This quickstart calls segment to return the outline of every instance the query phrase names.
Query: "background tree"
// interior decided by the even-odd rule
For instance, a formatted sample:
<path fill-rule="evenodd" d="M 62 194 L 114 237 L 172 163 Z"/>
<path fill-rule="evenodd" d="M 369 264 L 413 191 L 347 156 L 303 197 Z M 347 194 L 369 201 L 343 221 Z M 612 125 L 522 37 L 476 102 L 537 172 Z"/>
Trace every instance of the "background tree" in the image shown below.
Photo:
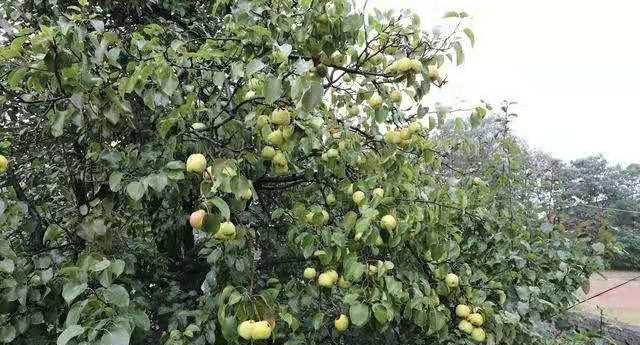
<path fill-rule="evenodd" d="M 9 158 L 8 170 L 1 176 L 0 229 L 0 342 L 16 344 L 204 344 L 257 342 L 358 344 L 374 341 L 445 344 L 539 342 L 535 327 L 574 301 L 574 292 L 594 270 L 601 269 L 608 244 L 584 234 L 564 232 L 534 217 L 539 205 L 517 194 L 527 189 L 521 144 L 510 135 L 505 121 L 495 147 L 486 158 L 476 158 L 485 137 L 460 137 L 444 135 L 448 108 L 431 110 L 424 97 L 431 88 L 447 84 L 440 67 L 464 62 L 464 46 L 475 41 L 464 12 L 448 12 L 451 32 L 422 32 L 417 17 L 408 12 L 369 12 L 346 1 L 283 0 L 229 1 L 52 1 L 7 1 L 2 6 L 5 44 L 0 50 L 0 94 L 2 98 L 2 153 Z M 480 127 L 487 113 L 509 116 L 508 104 L 495 111 L 481 104 L 454 122 L 457 128 Z M 478 159 L 487 160 L 470 171 L 466 165 Z"/>

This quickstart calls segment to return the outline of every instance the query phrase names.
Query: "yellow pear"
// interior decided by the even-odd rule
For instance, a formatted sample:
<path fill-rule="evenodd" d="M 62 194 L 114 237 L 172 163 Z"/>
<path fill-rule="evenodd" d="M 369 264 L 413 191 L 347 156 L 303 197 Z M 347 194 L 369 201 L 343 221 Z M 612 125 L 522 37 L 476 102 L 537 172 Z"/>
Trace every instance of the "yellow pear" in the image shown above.
<path fill-rule="evenodd" d="M 380 198 L 384 197 L 384 189 L 379 187 L 377 188 L 375 188 L 372 193 L 374 197 Z"/>
<path fill-rule="evenodd" d="M 457 275 L 453 273 L 450 273 L 446 275 L 445 280 L 446 285 L 450 288 L 455 288 L 459 286 L 459 279 Z"/>
<path fill-rule="evenodd" d="M 422 63 L 417 59 L 414 59 L 410 60 L 410 70 L 415 73 L 420 73 L 422 70 Z"/>
<path fill-rule="evenodd" d="M 390 231 L 394 230 L 397 226 L 397 222 L 395 218 L 391 215 L 386 215 L 382 217 L 381 222 L 381 226 L 388 231 Z"/>
<path fill-rule="evenodd" d="M 271 334 L 272 331 L 271 326 L 268 322 L 269 321 L 260 321 L 255 323 L 252 329 L 251 335 L 253 340 L 264 340 L 270 338 Z"/>
<path fill-rule="evenodd" d="M 237 333 L 238 331 L 239 336 L 246 340 L 251 340 L 252 338 L 253 331 L 255 326 L 255 321 L 251 320 L 247 320 L 240 323 L 237 328 Z"/>
<path fill-rule="evenodd" d="M 377 93 L 374 93 L 370 98 L 368 101 L 369 104 L 371 108 L 375 109 L 379 109 L 382 105 L 383 101 L 381 96 Z"/>
<path fill-rule="evenodd" d="M 279 166 L 283 166 L 287 165 L 287 159 L 285 155 L 282 152 L 278 151 L 273 157 L 272 159 L 273 163 Z"/>
<path fill-rule="evenodd" d="M 270 120 L 269 121 L 269 117 L 266 115 L 261 115 L 257 118 L 256 122 L 256 126 L 259 128 L 262 128 L 268 125 Z"/>
<path fill-rule="evenodd" d="M 359 115 L 360 111 L 360 109 L 358 105 L 351 105 L 353 106 L 349 107 L 349 115 L 352 117 Z"/>
<path fill-rule="evenodd" d="M 338 273 L 334 270 L 329 270 L 324 273 L 326 273 L 330 276 L 333 281 L 334 285 L 338 280 Z"/>
<path fill-rule="evenodd" d="M 365 198 L 365 194 L 361 191 L 357 191 L 353 193 L 352 198 L 355 204 L 359 206 L 363 203 Z"/>
<path fill-rule="evenodd" d="M 272 113 L 270 118 L 270 122 L 276 125 L 285 126 L 285 125 L 289 125 L 290 121 L 290 114 L 288 110 L 286 109 L 274 109 Z"/>
<path fill-rule="evenodd" d="M 202 173 L 204 172 L 207 166 L 207 162 L 205 156 L 201 154 L 193 154 L 189 156 L 187 160 L 186 167 L 187 172 L 191 172 Z"/>
<path fill-rule="evenodd" d="M 477 313 L 471 313 L 467 318 L 468 321 L 472 324 L 477 327 L 482 326 L 482 325 L 484 322 L 483 316 L 481 314 Z"/>
<path fill-rule="evenodd" d="M 284 142 L 284 137 L 282 131 L 278 129 L 279 130 L 272 131 L 268 136 L 268 142 L 276 146 L 281 146 Z"/>
<path fill-rule="evenodd" d="M 397 65 L 397 70 L 402 73 L 404 73 L 412 69 L 412 64 L 411 59 L 407 58 L 408 57 L 404 57 L 396 61 Z"/>
<path fill-rule="evenodd" d="M 288 165 L 276 165 L 275 167 L 275 171 L 278 176 L 282 176 L 288 174 L 289 170 Z"/>
<path fill-rule="evenodd" d="M 6 156 L 0 155 L 0 173 L 3 173 L 9 170 L 9 161 Z"/>
<path fill-rule="evenodd" d="M 333 276 L 325 271 L 318 276 L 318 284 L 322 287 L 324 287 L 329 288 L 333 286 L 335 282 L 334 283 Z"/>
<path fill-rule="evenodd" d="M 466 320 L 461 320 L 458 325 L 458 328 L 459 330 L 465 332 L 463 333 L 471 334 L 471 333 L 473 329 L 474 328 L 472 324 Z"/>
<path fill-rule="evenodd" d="M 338 318 L 336 318 L 334 322 L 334 326 L 337 331 L 342 332 L 346 330 L 348 328 L 349 324 L 349 320 L 347 316 L 343 314 L 340 314 Z"/>
<path fill-rule="evenodd" d="M 310 280 L 316 279 L 315 278 L 317 273 L 314 267 L 306 267 L 303 273 L 304 278 Z"/>
<path fill-rule="evenodd" d="M 402 95 L 400 91 L 398 90 L 393 90 L 390 95 L 392 102 L 396 103 L 400 103 L 402 100 Z"/>
<path fill-rule="evenodd" d="M 231 222 L 227 221 L 220 224 L 219 232 L 223 235 L 228 237 L 232 237 L 236 235 L 236 230 L 235 225 Z"/>
<path fill-rule="evenodd" d="M 471 333 L 471 337 L 474 341 L 479 342 L 484 342 L 486 338 L 486 334 L 484 330 L 481 328 L 474 328 Z"/>
<path fill-rule="evenodd" d="M 261 155 L 264 159 L 269 160 L 273 159 L 276 154 L 276 153 L 275 149 L 271 146 L 265 146 L 262 150 Z"/>
<path fill-rule="evenodd" d="M 338 150 L 332 148 L 328 150 L 327 151 L 327 157 L 330 158 L 336 158 L 340 155 L 339 154 Z"/>
<path fill-rule="evenodd" d="M 458 304 L 455 309 L 455 312 L 457 316 L 461 318 L 465 318 L 471 314 L 471 309 L 469 306 L 462 304 Z"/>

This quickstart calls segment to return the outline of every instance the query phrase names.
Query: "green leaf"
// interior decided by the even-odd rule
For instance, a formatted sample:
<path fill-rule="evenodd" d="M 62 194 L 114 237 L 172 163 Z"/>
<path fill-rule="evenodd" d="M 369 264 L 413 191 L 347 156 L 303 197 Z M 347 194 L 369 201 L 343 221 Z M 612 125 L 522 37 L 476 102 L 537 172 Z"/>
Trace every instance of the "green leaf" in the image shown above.
<path fill-rule="evenodd" d="M 449 11 L 448 13 L 447 11 L 443 17 L 444 18 L 456 18 L 460 17 L 459 13 L 454 11 Z"/>
<path fill-rule="evenodd" d="M 300 325 L 299 321 L 295 318 L 289 313 L 284 313 L 280 315 L 281 319 L 285 321 L 289 326 L 294 333 L 297 329 L 298 329 Z"/>
<path fill-rule="evenodd" d="M 116 108 L 115 106 L 111 106 L 108 110 L 104 112 L 104 115 L 107 119 L 112 125 L 116 125 L 119 122 L 120 118 L 120 113 Z"/>
<path fill-rule="evenodd" d="M 379 323 L 383 324 L 387 322 L 387 317 L 388 313 L 386 307 L 379 303 L 377 303 L 372 306 L 373 313 L 375 318 Z"/>
<path fill-rule="evenodd" d="M 429 314 L 429 332 L 431 333 L 436 332 L 441 329 L 445 325 L 446 321 L 446 319 L 444 315 L 440 312 L 434 309 L 433 308 Z"/>
<path fill-rule="evenodd" d="M 110 271 L 113 273 L 116 278 L 122 274 L 124 270 L 125 264 L 125 262 L 124 261 L 120 259 L 117 259 L 113 261 L 110 267 Z"/>
<path fill-rule="evenodd" d="M 276 77 L 273 77 L 268 80 L 265 95 L 265 100 L 268 104 L 272 104 L 275 101 L 280 98 L 283 93 L 282 84 L 280 79 Z"/>
<path fill-rule="evenodd" d="M 85 298 L 85 300 L 80 301 L 73 304 L 69 310 L 65 322 L 65 327 L 68 327 L 77 324 L 80 318 L 82 312 L 87 304 L 89 300 Z"/>
<path fill-rule="evenodd" d="M 324 89 L 320 83 L 314 82 L 305 92 L 302 99 L 302 104 L 304 109 L 308 111 L 313 111 L 321 101 L 324 93 Z"/>
<path fill-rule="evenodd" d="M 10 324 L 5 324 L 4 326 L 0 327 L 0 342 L 5 343 L 10 343 L 15 339 L 16 335 L 16 330 L 14 326 Z"/>
<path fill-rule="evenodd" d="M 120 184 L 123 177 L 122 173 L 118 171 L 115 171 L 110 174 L 109 179 L 109 184 L 111 191 L 116 192 L 118 192 L 120 188 Z"/>
<path fill-rule="evenodd" d="M 344 18 L 343 23 L 343 32 L 347 33 L 351 32 L 355 32 L 361 28 L 364 22 L 364 18 L 362 15 L 358 14 L 353 14 L 355 15 L 350 15 Z"/>
<path fill-rule="evenodd" d="M 2 238 L 0 238 L 0 256 L 2 256 L 8 258 L 14 259 L 16 258 L 16 254 L 15 253 L 11 248 L 8 241 Z"/>
<path fill-rule="evenodd" d="M 516 292 L 519 298 L 524 301 L 528 301 L 530 297 L 530 291 L 528 287 L 526 286 L 516 286 Z"/>
<path fill-rule="evenodd" d="M 353 256 L 350 256 L 345 259 L 343 263 L 344 271 L 344 276 L 346 280 L 354 282 L 359 280 L 362 276 L 366 269 L 366 265 L 363 264 L 357 261 L 357 258 Z"/>
<path fill-rule="evenodd" d="M 87 288 L 87 284 L 79 281 L 75 279 L 71 279 L 64 283 L 63 288 L 62 295 L 67 304 L 69 304 L 77 297 L 84 292 Z"/>
<path fill-rule="evenodd" d="M 104 290 L 103 294 L 106 301 L 111 304 L 115 305 L 119 307 L 127 307 L 129 304 L 129 295 L 126 289 L 119 285 L 115 284 Z"/>
<path fill-rule="evenodd" d="M 185 170 L 186 168 L 186 166 L 184 162 L 180 161 L 171 161 L 165 165 L 166 168 L 172 170 Z"/>
<path fill-rule="evenodd" d="M 224 72 L 218 71 L 214 73 L 213 80 L 214 85 L 215 85 L 219 88 L 221 88 L 223 85 L 226 78 L 226 76 Z"/>
<path fill-rule="evenodd" d="M 236 319 L 232 316 L 228 316 L 220 320 L 221 326 L 221 330 L 224 337 L 226 339 L 229 341 L 232 341 L 237 338 L 237 323 Z"/>
<path fill-rule="evenodd" d="M 360 327 L 365 326 L 368 321 L 370 317 L 370 311 L 367 305 L 360 303 L 358 303 L 351 306 L 349 312 L 350 318 L 355 326 Z"/>
<path fill-rule="evenodd" d="M 246 77 L 250 77 L 255 73 L 259 71 L 266 66 L 265 65 L 260 59 L 255 59 L 253 60 L 247 64 L 246 69 Z"/>
<path fill-rule="evenodd" d="M 230 218 L 230 211 L 229 207 L 226 202 L 222 199 L 218 197 L 214 197 L 211 201 L 218 209 L 223 217 L 228 221 Z"/>
<path fill-rule="evenodd" d="M 315 330 L 319 330 L 322 326 L 322 325 L 324 318 L 324 313 L 320 312 L 317 312 L 313 317 L 313 327 Z"/>
<path fill-rule="evenodd" d="M 162 81 L 162 91 L 168 96 L 172 96 L 175 91 L 176 90 L 179 83 L 177 78 L 172 69 L 168 74 L 167 78 Z"/>
<path fill-rule="evenodd" d="M 54 137 L 58 137 L 62 135 L 63 134 L 63 130 L 66 120 L 67 115 L 67 111 L 55 111 L 54 114 L 52 123 L 51 128 L 51 133 Z"/>
<path fill-rule="evenodd" d="M 151 188 L 155 190 L 156 192 L 161 193 L 168 183 L 168 178 L 166 174 L 162 173 L 158 173 L 158 174 L 151 175 L 147 180 L 147 182 Z"/>
<path fill-rule="evenodd" d="M 150 320 L 148 316 L 143 310 L 137 309 L 131 313 L 133 321 L 134 321 L 135 325 L 145 331 L 149 331 L 151 324 Z"/>
<path fill-rule="evenodd" d="M 91 268 L 91 270 L 95 272 L 99 272 L 107 268 L 111 265 L 111 263 L 108 259 L 104 258 L 102 260 L 95 263 Z"/>
<path fill-rule="evenodd" d="M 465 58 L 462 46 L 460 43 L 461 42 L 455 42 L 453 45 L 456 52 L 456 63 L 458 66 L 463 64 Z"/>
<path fill-rule="evenodd" d="M 475 36 L 473 32 L 470 28 L 465 28 L 463 31 L 466 35 L 468 38 L 470 42 L 472 47 L 475 45 Z"/>
<path fill-rule="evenodd" d="M 12 274 L 15 268 L 15 266 L 13 260 L 9 259 L 5 259 L 0 261 L 0 272 L 9 273 L 7 274 Z"/>
<path fill-rule="evenodd" d="M 128 184 L 126 188 L 127 193 L 131 199 L 135 200 L 133 201 L 138 201 L 143 197 L 145 192 L 143 183 L 137 181 L 133 181 Z"/>
<path fill-rule="evenodd" d="M 60 334 L 60 335 L 57 340 L 57 345 L 66 345 L 69 341 L 70 340 L 75 337 L 82 334 L 84 332 L 85 328 L 79 325 L 72 325 L 68 327 Z"/>
<path fill-rule="evenodd" d="M 109 331 L 105 332 L 101 339 L 100 345 L 129 345 L 130 335 L 130 331 L 121 325 L 119 325 L 110 329 Z"/>
<path fill-rule="evenodd" d="M 591 246 L 594 251 L 598 254 L 603 254 L 605 250 L 605 248 L 604 244 L 600 242 L 597 242 L 591 245 Z"/>

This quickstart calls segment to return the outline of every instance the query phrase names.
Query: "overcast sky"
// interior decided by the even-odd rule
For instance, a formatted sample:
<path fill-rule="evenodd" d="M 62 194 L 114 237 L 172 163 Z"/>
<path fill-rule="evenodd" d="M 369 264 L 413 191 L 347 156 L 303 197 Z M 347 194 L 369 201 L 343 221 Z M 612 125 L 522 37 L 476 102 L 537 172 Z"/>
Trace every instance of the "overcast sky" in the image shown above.
<path fill-rule="evenodd" d="M 447 10 L 464 10 L 472 16 L 471 26 L 477 37 L 476 48 L 467 52 L 465 65 L 449 71 L 451 81 L 443 95 L 433 96 L 448 102 L 453 101 L 474 102 L 482 98 L 497 104 L 505 98 L 519 102 L 516 111 L 520 116 L 514 123 L 514 130 L 532 146 L 550 153 L 559 158 L 568 160 L 602 152 L 611 162 L 624 164 L 640 162 L 640 112 L 637 106 L 640 95 L 640 30 L 636 16 L 640 9 L 640 3 L 630 0 L 589 1 L 581 0 L 548 0 L 526 1 L 502 0 L 369 0 L 369 4 L 378 7 L 411 8 L 420 13 L 424 28 L 431 28 Z"/>

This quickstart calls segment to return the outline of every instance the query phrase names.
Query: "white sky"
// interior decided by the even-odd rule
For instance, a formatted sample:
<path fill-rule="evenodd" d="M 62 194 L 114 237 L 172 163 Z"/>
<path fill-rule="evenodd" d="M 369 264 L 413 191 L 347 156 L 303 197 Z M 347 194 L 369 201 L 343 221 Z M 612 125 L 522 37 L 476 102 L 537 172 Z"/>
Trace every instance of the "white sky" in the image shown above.
<path fill-rule="evenodd" d="M 519 103 L 515 110 L 520 115 L 513 125 L 515 132 L 533 146 L 562 159 L 569 160 L 600 152 L 613 163 L 627 164 L 640 161 L 640 112 L 637 105 L 640 94 L 640 31 L 637 14 L 640 10 L 640 3 L 632 0 L 610 0 L 605 2 L 590 0 L 388 0 L 369 0 L 370 7 L 411 8 L 421 15 L 423 26 L 429 28 L 438 23 L 445 12 L 450 10 L 465 11 L 472 16 L 471 27 L 476 35 L 476 47 L 466 51 L 466 60 L 463 66 L 450 69 L 448 90 L 434 100 L 475 102 L 481 98 L 496 104 L 506 98 Z"/>

